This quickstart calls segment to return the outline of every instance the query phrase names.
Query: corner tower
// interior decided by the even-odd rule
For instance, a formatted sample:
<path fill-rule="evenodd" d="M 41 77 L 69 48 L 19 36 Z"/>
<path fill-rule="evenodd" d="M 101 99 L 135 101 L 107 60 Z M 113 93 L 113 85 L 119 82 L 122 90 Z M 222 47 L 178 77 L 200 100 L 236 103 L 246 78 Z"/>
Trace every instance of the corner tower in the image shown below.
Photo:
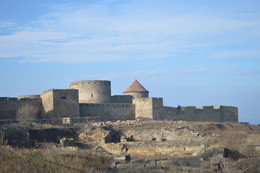
<path fill-rule="evenodd" d="M 82 81 L 70 82 L 70 88 L 73 89 L 77 89 L 79 92 L 79 103 L 110 103 L 111 101 L 111 83 L 110 81 L 98 80 L 86 80 Z"/>
<path fill-rule="evenodd" d="M 145 98 L 149 97 L 149 91 L 144 88 L 136 79 L 123 93 L 125 94 L 123 95 L 130 95 L 134 97 L 135 98 Z"/>

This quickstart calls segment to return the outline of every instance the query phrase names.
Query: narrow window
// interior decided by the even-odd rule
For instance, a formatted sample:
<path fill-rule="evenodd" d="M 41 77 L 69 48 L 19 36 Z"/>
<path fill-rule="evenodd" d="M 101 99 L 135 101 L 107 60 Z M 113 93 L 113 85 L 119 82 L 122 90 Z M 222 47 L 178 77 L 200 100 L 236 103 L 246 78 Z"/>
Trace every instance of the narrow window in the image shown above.
<path fill-rule="evenodd" d="M 92 99 L 93 97 L 93 92 L 91 95 Z"/>
<path fill-rule="evenodd" d="M 62 96 L 61 99 L 66 99 L 66 96 Z"/>

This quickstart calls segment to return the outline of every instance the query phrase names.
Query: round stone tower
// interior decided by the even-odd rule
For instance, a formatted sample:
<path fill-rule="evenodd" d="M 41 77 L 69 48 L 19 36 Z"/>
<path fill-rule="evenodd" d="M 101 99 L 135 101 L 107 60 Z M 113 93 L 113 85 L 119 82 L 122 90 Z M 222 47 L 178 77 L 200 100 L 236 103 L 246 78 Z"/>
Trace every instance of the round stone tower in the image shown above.
<path fill-rule="evenodd" d="M 96 80 L 86 80 L 82 81 L 70 82 L 70 88 L 75 89 L 77 89 L 79 92 L 79 103 L 107 103 L 111 102 L 111 83 L 110 81 Z"/>
<path fill-rule="evenodd" d="M 125 95 L 130 95 L 134 97 L 135 98 L 145 98 L 149 96 L 149 91 L 144 88 L 136 79 L 124 92 Z"/>

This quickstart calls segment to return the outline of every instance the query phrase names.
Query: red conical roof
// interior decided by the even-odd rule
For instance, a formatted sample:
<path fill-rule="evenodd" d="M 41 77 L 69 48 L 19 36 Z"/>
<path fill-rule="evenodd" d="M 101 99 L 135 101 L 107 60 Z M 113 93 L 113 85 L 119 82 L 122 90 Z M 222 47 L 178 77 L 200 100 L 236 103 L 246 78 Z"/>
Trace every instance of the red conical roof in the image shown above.
<path fill-rule="evenodd" d="M 137 92 L 150 92 L 144 88 L 136 79 L 124 92 L 124 93 Z"/>

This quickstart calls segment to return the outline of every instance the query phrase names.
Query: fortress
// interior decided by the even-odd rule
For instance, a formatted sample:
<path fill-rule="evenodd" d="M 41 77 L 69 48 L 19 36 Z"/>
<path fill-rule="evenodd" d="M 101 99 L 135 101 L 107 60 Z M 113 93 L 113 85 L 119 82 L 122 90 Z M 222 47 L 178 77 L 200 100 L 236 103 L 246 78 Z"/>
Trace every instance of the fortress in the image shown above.
<path fill-rule="evenodd" d="M 97 117 L 99 121 L 110 120 L 114 121 L 117 120 L 141 119 L 148 120 L 150 119 L 155 120 L 174 120 L 197 121 L 231 122 L 238 122 L 238 111 L 237 107 L 229 106 L 209 106 L 197 107 L 193 106 L 179 107 L 169 107 L 163 106 L 163 98 L 149 97 L 149 91 L 147 90 L 136 80 L 124 91 L 124 95 L 117 95 L 111 96 L 111 82 L 102 80 L 86 80 L 84 81 L 78 81 L 70 83 L 70 89 L 51 89 L 44 92 L 40 95 L 29 95 L 21 96 L 18 98 L 0 97 L 0 120 L 12 119 L 16 119 L 17 112 L 27 105 L 37 110 L 35 113 L 38 119 L 45 119 L 62 118 L 66 117 L 70 118 L 77 117 Z"/>

